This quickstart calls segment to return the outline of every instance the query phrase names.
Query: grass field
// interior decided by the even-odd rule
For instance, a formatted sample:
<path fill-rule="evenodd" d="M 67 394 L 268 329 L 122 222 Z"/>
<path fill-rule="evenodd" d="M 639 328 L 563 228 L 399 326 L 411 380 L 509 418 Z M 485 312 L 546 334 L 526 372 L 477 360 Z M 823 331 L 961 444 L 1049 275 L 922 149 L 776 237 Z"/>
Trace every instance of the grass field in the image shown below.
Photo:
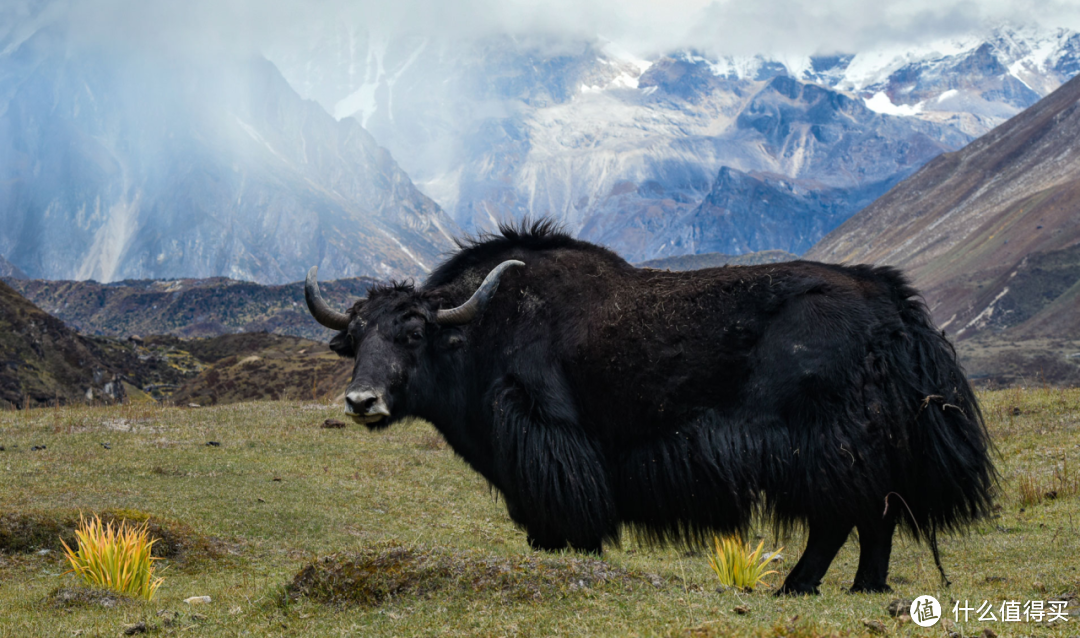
<path fill-rule="evenodd" d="M 982 395 L 1003 479 L 999 514 L 973 527 L 968 535 L 941 538 L 942 559 L 954 585 L 943 588 L 928 550 L 904 538 L 897 542 L 891 574 L 892 594 L 847 595 L 859 551 L 853 536 L 829 571 L 819 597 L 775 598 L 770 590 L 720 593 L 704 553 L 644 547 L 629 537 L 598 561 L 576 554 L 534 555 L 489 486 L 452 453 L 428 424 L 413 421 L 376 434 L 354 424 L 340 430 L 319 427 L 325 419 L 340 415 L 335 406 L 294 402 L 262 402 L 196 409 L 135 405 L 0 412 L 0 636 L 116 636 L 140 621 L 151 635 L 470 636 L 625 635 L 718 636 L 917 635 L 976 635 L 1080 636 L 1080 615 L 1053 624 L 970 620 L 926 629 L 890 616 L 886 609 L 891 600 L 934 594 L 951 620 L 953 601 L 992 602 L 996 614 L 1002 601 L 1068 600 L 1072 612 L 1080 602 L 1080 390 L 1002 390 Z M 56 548 L 78 513 L 149 514 L 173 550 L 163 561 L 165 582 L 152 602 L 121 601 L 109 607 L 79 593 L 78 585 Z M 804 544 L 799 532 L 778 539 L 763 526 L 766 551 L 785 546 L 774 584 L 793 566 Z M 288 585 L 311 564 L 303 580 L 309 595 L 289 594 Z M 210 595 L 210 604 L 188 605 L 184 598 Z"/>

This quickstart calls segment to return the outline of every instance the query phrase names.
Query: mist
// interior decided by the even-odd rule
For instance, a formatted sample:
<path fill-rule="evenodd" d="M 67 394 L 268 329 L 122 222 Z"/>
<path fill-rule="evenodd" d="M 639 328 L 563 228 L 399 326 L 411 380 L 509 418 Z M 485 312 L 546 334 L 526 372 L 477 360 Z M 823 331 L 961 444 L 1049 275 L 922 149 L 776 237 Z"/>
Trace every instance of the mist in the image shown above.
<path fill-rule="evenodd" d="M 521 38 L 538 38 L 546 42 L 604 37 L 645 58 L 676 49 L 691 48 L 716 55 L 781 54 L 807 55 L 859 51 L 870 47 L 919 45 L 933 40 L 975 34 L 1001 24 L 1080 28 L 1080 6 L 1071 2 L 1035 2 L 1028 0 L 915 0 L 880 2 L 861 0 L 671 0 L 661 3 L 650 0 L 465 0 L 450 3 L 437 0 L 404 0 L 390 4 L 379 0 L 348 2 L 341 0 L 192 0 L 182 3 L 153 0 L 65 0 L 59 3 L 10 5 L 6 15 L 29 20 L 36 13 L 63 17 L 80 37 L 102 43 L 216 56 L 226 53 L 253 53 L 314 39 L 326 26 L 346 24 L 386 38 L 409 34 L 468 40 L 498 34 Z"/>

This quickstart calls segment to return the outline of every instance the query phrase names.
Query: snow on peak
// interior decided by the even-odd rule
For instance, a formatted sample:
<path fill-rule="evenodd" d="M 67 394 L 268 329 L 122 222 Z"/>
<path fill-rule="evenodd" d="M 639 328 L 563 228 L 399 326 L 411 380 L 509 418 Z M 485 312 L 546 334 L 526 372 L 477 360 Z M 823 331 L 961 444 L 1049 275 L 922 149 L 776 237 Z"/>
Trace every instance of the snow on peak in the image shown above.
<path fill-rule="evenodd" d="M 921 102 L 913 106 L 909 105 L 895 105 L 884 92 L 879 91 L 870 98 L 864 100 L 866 107 L 875 112 L 883 114 L 901 116 L 913 116 L 919 114 L 923 109 L 923 103 Z"/>

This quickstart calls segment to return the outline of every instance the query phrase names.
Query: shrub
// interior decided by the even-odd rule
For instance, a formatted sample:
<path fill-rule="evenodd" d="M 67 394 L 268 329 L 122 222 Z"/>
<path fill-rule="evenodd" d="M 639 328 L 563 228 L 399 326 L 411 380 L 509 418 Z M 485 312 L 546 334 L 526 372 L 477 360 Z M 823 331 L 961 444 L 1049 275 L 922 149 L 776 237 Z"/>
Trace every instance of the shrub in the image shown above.
<path fill-rule="evenodd" d="M 78 550 L 73 550 L 61 539 L 66 557 L 72 566 L 68 573 L 76 573 L 89 585 L 104 588 L 150 600 L 162 582 L 162 578 L 154 578 L 154 561 L 159 560 L 152 556 L 152 547 L 157 539 L 150 539 L 147 520 L 137 525 L 123 521 L 114 526 L 112 521 L 104 525 L 98 516 L 86 521 L 80 515 L 80 524 L 75 533 L 78 540 Z"/>
<path fill-rule="evenodd" d="M 751 550 L 750 543 L 743 543 L 740 536 L 732 535 L 721 539 L 714 536 L 715 550 L 709 558 L 709 563 L 723 586 L 751 590 L 763 581 L 764 577 L 777 572 L 773 570 L 765 571 L 768 564 L 784 550 L 781 548 L 763 558 L 761 556 L 764 541 L 760 541 L 756 549 Z"/>

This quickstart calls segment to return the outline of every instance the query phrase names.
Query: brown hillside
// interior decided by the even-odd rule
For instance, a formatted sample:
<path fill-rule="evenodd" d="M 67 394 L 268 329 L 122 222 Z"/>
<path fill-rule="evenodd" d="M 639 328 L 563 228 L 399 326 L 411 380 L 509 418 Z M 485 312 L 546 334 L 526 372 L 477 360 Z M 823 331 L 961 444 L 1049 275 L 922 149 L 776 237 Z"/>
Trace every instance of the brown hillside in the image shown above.
<path fill-rule="evenodd" d="M 908 272 L 922 291 L 937 321 L 961 340 L 983 334 L 1009 339 L 1080 338 L 1080 88 L 1080 76 L 1020 114 L 959 151 L 938 157 L 824 238 L 805 255 L 810 259 L 848 263 L 872 262 L 899 266 Z"/>
<path fill-rule="evenodd" d="M 332 333 L 315 322 L 306 310 L 302 282 L 273 286 L 222 278 L 126 281 L 105 285 L 94 281 L 53 281 L 41 280 L 9 281 L 15 289 L 35 304 L 83 333 L 126 338 L 131 335 L 169 334 L 182 337 L 206 337 L 245 332 L 251 333 L 264 332 L 327 341 Z M 374 280 L 366 278 L 351 278 L 319 283 L 324 295 L 334 307 L 347 308 L 358 298 L 363 297 Z"/>
<path fill-rule="evenodd" d="M 338 357 L 322 343 L 296 337 L 263 334 L 259 335 L 231 335 L 210 339 L 185 341 L 184 345 L 208 359 L 214 358 L 213 364 L 178 390 L 170 399 L 176 405 L 209 405 L 258 400 L 300 399 L 319 400 L 333 399 L 345 390 L 351 375 L 353 360 Z"/>
<path fill-rule="evenodd" d="M 0 399 L 13 406 L 49 404 L 59 400 L 65 404 L 90 398 L 112 401 L 123 397 L 124 392 L 116 372 L 97 345 L 72 331 L 59 320 L 40 310 L 4 283 L 0 281 Z"/>

